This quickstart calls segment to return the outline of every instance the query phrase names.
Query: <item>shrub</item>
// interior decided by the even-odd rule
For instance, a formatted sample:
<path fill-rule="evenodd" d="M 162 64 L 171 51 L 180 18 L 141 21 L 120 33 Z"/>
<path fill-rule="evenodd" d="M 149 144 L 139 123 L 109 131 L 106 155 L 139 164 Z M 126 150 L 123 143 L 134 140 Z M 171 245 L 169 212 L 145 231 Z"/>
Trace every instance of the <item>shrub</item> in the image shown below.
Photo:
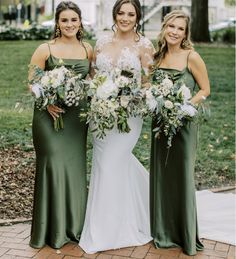
<path fill-rule="evenodd" d="M 224 29 L 223 29 L 212 32 L 211 33 L 211 37 L 214 42 L 221 42 L 235 44 L 235 27 L 229 27 Z"/>
<path fill-rule="evenodd" d="M 45 40 L 50 39 L 51 36 L 53 32 L 51 28 L 38 25 L 34 25 L 28 29 L 23 29 L 6 26 L 1 28 L 0 33 L 0 40 Z M 94 37 L 94 33 L 92 32 L 84 31 L 84 38 L 87 39 L 91 39 Z"/>

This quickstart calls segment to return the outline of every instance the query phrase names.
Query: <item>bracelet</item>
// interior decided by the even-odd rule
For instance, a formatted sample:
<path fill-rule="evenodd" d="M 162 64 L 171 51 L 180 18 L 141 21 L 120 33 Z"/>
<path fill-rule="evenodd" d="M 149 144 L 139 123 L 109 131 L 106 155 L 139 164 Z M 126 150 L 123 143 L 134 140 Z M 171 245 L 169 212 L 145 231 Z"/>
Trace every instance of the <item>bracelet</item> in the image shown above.
<path fill-rule="evenodd" d="M 207 98 L 205 96 L 201 96 L 201 98 L 204 102 Z"/>

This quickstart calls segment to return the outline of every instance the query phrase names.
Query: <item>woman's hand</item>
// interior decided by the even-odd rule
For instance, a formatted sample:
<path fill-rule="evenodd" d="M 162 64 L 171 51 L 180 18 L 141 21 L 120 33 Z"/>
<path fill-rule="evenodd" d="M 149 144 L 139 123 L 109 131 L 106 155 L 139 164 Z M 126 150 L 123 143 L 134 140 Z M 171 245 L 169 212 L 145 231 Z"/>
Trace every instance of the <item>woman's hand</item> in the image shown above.
<path fill-rule="evenodd" d="M 53 118 L 55 120 L 59 117 L 59 113 L 64 113 L 64 110 L 55 105 L 49 105 L 48 104 L 47 109 L 49 113 Z"/>

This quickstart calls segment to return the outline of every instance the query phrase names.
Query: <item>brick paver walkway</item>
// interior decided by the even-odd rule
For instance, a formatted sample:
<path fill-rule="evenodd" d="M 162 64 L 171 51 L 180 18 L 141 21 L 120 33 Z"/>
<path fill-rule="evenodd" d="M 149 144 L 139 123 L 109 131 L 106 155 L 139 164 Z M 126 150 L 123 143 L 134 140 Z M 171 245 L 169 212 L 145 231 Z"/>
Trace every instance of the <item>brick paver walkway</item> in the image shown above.
<path fill-rule="evenodd" d="M 75 243 L 69 243 L 59 250 L 53 249 L 47 246 L 41 249 L 33 249 L 28 245 L 30 232 L 30 223 L 11 225 L 13 226 L 0 226 L 0 258 L 7 259 L 19 258 L 24 259 L 28 258 L 45 259 L 57 259 L 61 258 L 66 259 L 73 259 L 77 258 L 88 259 L 126 259 L 130 258 L 135 259 L 164 259 L 183 258 L 206 259 L 236 259 L 235 246 L 230 245 L 208 240 L 203 240 L 205 247 L 204 251 L 200 252 L 195 256 L 185 256 L 180 249 L 155 249 L 152 243 L 143 246 L 117 249 L 91 255 L 85 254 L 79 246 Z"/>

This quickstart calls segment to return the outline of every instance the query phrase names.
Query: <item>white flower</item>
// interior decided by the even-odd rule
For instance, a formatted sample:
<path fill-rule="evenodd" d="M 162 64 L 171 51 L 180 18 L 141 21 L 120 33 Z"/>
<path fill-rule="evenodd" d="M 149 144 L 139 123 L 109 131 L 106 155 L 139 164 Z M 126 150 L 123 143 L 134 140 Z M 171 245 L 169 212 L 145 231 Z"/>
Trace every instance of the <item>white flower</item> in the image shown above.
<path fill-rule="evenodd" d="M 187 85 L 183 84 L 178 91 L 179 92 L 176 94 L 180 95 L 181 93 L 185 101 L 189 100 L 192 96 L 189 88 L 185 86 Z"/>
<path fill-rule="evenodd" d="M 50 81 L 50 80 L 49 76 L 46 75 L 42 77 L 41 81 L 42 85 L 47 87 Z"/>
<path fill-rule="evenodd" d="M 161 85 L 165 86 L 164 87 L 169 89 L 173 87 L 173 82 L 167 77 L 162 81 Z"/>
<path fill-rule="evenodd" d="M 172 102 L 168 100 L 167 99 L 164 103 L 165 108 L 170 109 L 172 109 L 174 106 Z"/>
<path fill-rule="evenodd" d="M 42 96 L 44 96 L 44 94 L 43 87 L 39 84 L 35 83 L 34 85 L 33 83 L 31 90 L 33 94 L 34 94 L 36 99 L 37 99 Z"/>
<path fill-rule="evenodd" d="M 123 87 L 129 84 L 130 82 L 129 78 L 128 78 L 124 76 L 120 76 L 115 82 L 119 87 Z"/>
<path fill-rule="evenodd" d="M 129 97 L 127 96 L 121 96 L 120 100 L 121 104 L 122 107 L 126 108 L 128 106 L 129 102 Z"/>
<path fill-rule="evenodd" d="M 182 111 L 191 117 L 193 117 L 197 114 L 197 110 L 191 105 L 187 104 L 182 104 L 184 105 L 180 105 L 182 106 L 180 107 Z"/>
<path fill-rule="evenodd" d="M 163 86 L 162 91 L 163 96 L 167 96 L 170 92 L 169 88 L 166 87 L 165 89 Z"/>
<path fill-rule="evenodd" d="M 152 89 L 155 89 L 152 87 L 150 88 L 146 91 L 146 103 L 148 107 L 149 110 L 153 112 L 156 108 L 158 103 L 156 99 L 153 95 L 152 93 Z"/>
<path fill-rule="evenodd" d="M 146 102 L 149 110 L 153 112 L 157 107 L 158 103 L 156 99 L 154 98 L 149 98 L 151 99 L 146 99 Z"/>
<path fill-rule="evenodd" d="M 98 87 L 97 92 L 97 97 L 101 99 L 106 99 L 111 96 L 118 93 L 118 90 L 116 84 L 115 85 L 111 79 L 107 79 L 102 85 Z"/>

